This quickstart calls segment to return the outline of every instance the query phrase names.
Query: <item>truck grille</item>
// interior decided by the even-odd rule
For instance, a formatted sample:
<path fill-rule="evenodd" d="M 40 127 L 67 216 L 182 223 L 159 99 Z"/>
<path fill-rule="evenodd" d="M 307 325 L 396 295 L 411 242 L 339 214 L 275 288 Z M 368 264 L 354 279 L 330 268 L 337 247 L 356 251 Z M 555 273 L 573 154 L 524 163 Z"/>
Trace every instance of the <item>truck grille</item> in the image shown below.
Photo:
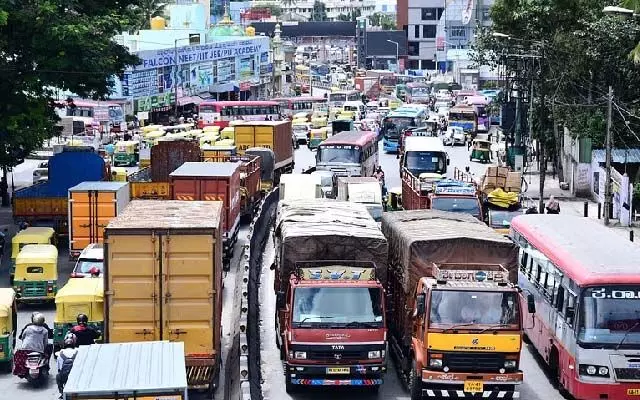
<path fill-rule="evenodd" d="M 615 368 L 615 372 L 617 379 L 626 380 L 640 380 L 640 369 L 634 368 Z"/>
<path fill-rule="evenodd" d="M 331 361 L 336 362 L 343 361 L 362 360 L 366 360 L 368 356 L 367 352 L 360 351 L 338 350 L 333 351 L 331 350 L 323 350 L 319 351 L 311 351 L 307 356 L 307 360 L 320 361 Z"/>
<path fill-rule="evenodd" d="M 498 371 L 499 369 L 504 367 L 504 354 L 493 354 L 461 352 L 457 353 L 444 353 L 443 365 L 449 367 L 451 372 L 481 372 Z"/>

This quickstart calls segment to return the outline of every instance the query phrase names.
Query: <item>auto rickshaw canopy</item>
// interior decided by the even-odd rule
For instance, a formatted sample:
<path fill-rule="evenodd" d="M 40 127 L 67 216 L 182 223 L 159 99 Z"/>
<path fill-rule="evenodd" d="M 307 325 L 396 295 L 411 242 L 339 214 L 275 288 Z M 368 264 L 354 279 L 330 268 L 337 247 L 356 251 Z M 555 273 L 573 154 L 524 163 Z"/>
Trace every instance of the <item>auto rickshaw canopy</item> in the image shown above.
<path fill-rule="evenodd" d="M 490 150 L 492 143 L 491 141 L 480 139 L 474 139 L 472 143 L 473 147 L 473 149 L 484 150 Z"/>
<path fill-rule="evenodd" d="M 0 333 L 3 333 L 7 327 L 6 323 L 7 324 L 4 320 L 8 318 L 10 323 L 12 316 L 12 310 L 15 305 L 15 299 L 16 295 L 14 289 L 10 288 L 0 288 Z"/>
<path fill-rule="evenodd" d="M 55 322 L 75 322 L 78 314 L 83 313 L 87 315 L 90 321 L 101 321 L 104 319 L 103 312 L 104 290 L 102 278 L 71 278 L 64 287 L 59 290 L 55 297 L 56 309 L 56 313 Z"/>
<path fill-rule="evenodd" d="M 17 257 L 15 264 L 16 266 L 14 282 L 21 281 L 27 281 L 57 280 L 57 266 L 58 250 L 54 245 L 46 244 L 30 244 L 23 247 Z M 40 271 L 31 271 L 34 267 L 43 269 Z M 38 279 L 28 279 L 33 277 Z"/>
<path fill-rule="evenodd" d="M 24 245 L 33 244 L 51 244 L 54 242 L 55 232 L 53 228 L 47 227 L 29 227 L 17 233 L 12 239 L 12 253 L 11 257 L 15 259 Z"/>
<path fill-rule="evenodd" d="M 122 153 L 133 154 L 138 146 L 139 146 L 139 142 L 137 141 L 117 141 L 115 147 L 115 152 Z"/>

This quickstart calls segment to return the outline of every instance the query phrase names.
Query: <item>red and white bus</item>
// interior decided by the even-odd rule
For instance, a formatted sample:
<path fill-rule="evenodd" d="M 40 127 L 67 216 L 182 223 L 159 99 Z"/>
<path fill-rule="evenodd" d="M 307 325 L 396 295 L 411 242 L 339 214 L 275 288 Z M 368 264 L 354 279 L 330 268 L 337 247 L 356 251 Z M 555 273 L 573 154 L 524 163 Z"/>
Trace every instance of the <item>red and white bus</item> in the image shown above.
<path fill-rule="evenodd" d="M 343 131 L 330 137 L 319 144 L 316 155 L 316 170 L 328 170 L 333 172 L 338 176 L 348 176 L 361 177 L 373 176 L 378 165 L 378 153 L 377 136 L 375 132 L 367 131 Z"/>
<path fill-rule="evenodd" d="M 251 121 L 264 120 L 278 120 L 280 116 L 280 107 L 277 102 L 273 101 L 203 101 L 199 106 L 198 114 L 199 120 L 198 125 L 200 129 L 206 126 L 219 126 L 222 128 L 228 126 L 230 121 L 239 120 Z"/>
<path fill-rule="evenodd" d="M 588 218 L 554 215 L 533 215 L 516 216 L 511 223 L 510 237 L 520 248 L 519 283 L 525 293 L 533 294 L 536 304 L 536 314 L 529 314 L 524 306 L 525 333 L 548 365 L 552 376 L 557 379 L 558 384 L 578 400 L 619 400 L 640 398 L 640 247 L 628 241 L 612 230 Z"/>
<path fill-rule="evenodd" d="M 80 100 L 73 99 L 73 101 L 58 101 L 55 103 L 57 108 L 57 113 L 59 117 L 79 117 L 87 119 L 93 119 L 95 125 L 99 126 L 101 124 L 109 123 L 113 132 L 118 132 L 126 129 L 123 106 L 116 103 L 94 101 Z"/>
<path fill-rule="evenodd" d="M 272 99 L 280 105 L 280 110 L 284 116 L 292 116 L 300 112 L 306 112 L 311 113 L 315 111 L 322 111 L 327 112 L 327 98 L 322 97 L 302 96 L 297 97 L 279 98 Z"/>

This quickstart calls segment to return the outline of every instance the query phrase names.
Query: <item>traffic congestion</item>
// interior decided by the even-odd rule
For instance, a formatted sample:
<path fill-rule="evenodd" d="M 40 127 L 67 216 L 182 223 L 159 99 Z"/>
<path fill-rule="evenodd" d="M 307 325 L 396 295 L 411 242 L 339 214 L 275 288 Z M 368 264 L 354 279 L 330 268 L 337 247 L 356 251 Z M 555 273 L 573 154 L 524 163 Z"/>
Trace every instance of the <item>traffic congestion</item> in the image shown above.
<path fill-rule="evenodd" d="M 528 195 L 522 172 L 528 161 L 511 152 L 490 105 L 499 91 L 465 90 L 445 75 L 413 76 L 336 67 L 327 77 L 329 90 L 300 86 L 298 95 L 260 100 L 203 101 L 195 111 L 162 125 L 136 121 L 105 140 L 89 124 L 83 132 L 64 133 L 29 170 L 32 176 L 13 192 L 10 212 L 3 214 L 2 281 L 0 292 L 0 390 L 12 399 L 145 399 L 234 398 L 232 386 L 245 376 L 231 365 L 236 354 L 245 355 L 252 339 L 257 342 L 259 374 L 265 398 L 282 399 L 360 398 L 365 399 L 482 398 L 487 399 L 627 399 L 639 395 L 637 360 L 638 247 L 590 220 L 562 214 L 552 198 L 541 214 Z M 259 320 L 239 321 L 247 297 L 256 304 Z M 133 380 L 108 381 L 116 374 L 148 374 L 146 388 Z M 260 283 L 255 293 L 246 294 L 245 263 Z M 258 335 L 236 341 L 253 324 Z M 267 238 L 254 247 L 256 234 Z"/>

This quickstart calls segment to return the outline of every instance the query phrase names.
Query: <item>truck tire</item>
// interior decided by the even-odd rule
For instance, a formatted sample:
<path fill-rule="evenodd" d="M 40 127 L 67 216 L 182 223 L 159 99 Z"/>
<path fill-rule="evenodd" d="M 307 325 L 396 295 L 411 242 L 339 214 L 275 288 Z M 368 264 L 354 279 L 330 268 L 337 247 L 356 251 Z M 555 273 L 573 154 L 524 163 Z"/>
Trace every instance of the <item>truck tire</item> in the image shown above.
<path fill-rule="evenodd" d="M 411 370 L 409 376 L 409 384 L 410 394 L 411 400 L 422 400 L 422 381 L 420 376 L 416 369 L 415 361 L 412 361 L 411 366 Z"/>

